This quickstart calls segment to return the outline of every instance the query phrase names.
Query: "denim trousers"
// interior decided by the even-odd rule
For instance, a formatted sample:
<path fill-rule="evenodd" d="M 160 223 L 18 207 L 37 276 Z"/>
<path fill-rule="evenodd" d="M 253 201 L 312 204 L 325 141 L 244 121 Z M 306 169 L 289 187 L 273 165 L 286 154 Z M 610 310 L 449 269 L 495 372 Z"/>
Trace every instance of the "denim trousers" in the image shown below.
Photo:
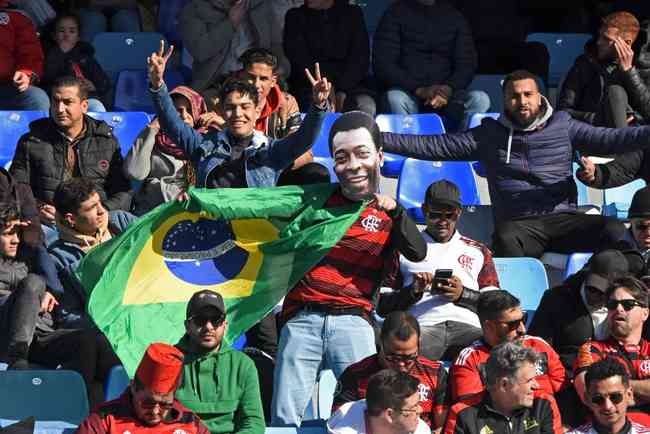
<path fill-rule="evenodd" d="M 48 111 L 50 106 L 50 99 L 46 92 L 40 88 L 35 86 L 30 86 L 23 92 L 19 92 L 12 83 L 4 83 L 0 85 L 0 110 L 16 110 L 39 111 Z"/>
<path fill-rule="evenodd" d="M 369 322 L 357 315 L 330 315 L 321 312 L 301 311 L 284 325 L 280 334 L 279 346 L 274 377 L 274 393 L 272 403 L 272 426 L 300 426 L 306 406 L 311 397 L 320 369 L 332 369 L 337 379 L 348 366 L 376 352 L 374 333 Z"/>

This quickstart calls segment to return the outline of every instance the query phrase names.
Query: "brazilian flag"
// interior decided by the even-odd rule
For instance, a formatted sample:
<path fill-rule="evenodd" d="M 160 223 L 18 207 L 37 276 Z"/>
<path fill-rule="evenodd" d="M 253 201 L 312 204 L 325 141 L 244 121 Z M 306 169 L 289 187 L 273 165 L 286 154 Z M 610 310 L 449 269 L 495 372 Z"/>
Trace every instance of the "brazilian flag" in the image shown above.
<path fill-rule="evenodd" d="M 223 189 L 193 189 L 189 191 L 190 201 L 164 204 L 135 221 L 119 236 L 92 249 L 79 264 L 76 275 L 88 294 L 88 312 L 96 324 L 108 338 L 129 374 L 133 374 L 148 344 L 155 341 L 175 344 L 184 333 L 185 307 L 192 294 L 205 288 L 221 293 L 227 306 L 229 324 L 225 340 L 229 344 L 269 312 L 309 269 L 316 265 L 341 238 L 363 210 L 365 204 L 357 203 L 340 207 L 323 207 L 337 187 L 334 183 L 300 187 Z"/>

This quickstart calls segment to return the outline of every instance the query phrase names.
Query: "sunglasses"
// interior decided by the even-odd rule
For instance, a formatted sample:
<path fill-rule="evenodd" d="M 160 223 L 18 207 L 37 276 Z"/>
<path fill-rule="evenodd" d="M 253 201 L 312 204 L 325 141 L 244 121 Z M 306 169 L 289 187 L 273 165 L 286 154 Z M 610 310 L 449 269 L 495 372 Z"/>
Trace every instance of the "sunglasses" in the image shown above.
<path fill-rule="evenodd" d="M 615 392 L 608 395 L 602 395 L 598 394 L 591 397 L 591 402 L 598 406 L 602 406 L 608 398 L 614 405 L 620 404 L 624 398 L 624 394 L 621 392 Z"/>
<path fill-rule="evenodd" d="M 517 329 L 521 323 L 526 324 L 527 322 L 528 317 L 528 313 L 527 312 L 523 312 L 522 318 L 509 321 L 504 321 L 496 320 L 500 323 L 506 325 L 507 328 L 511 331 Z"/>
<path fill-rule="evenodd" d="M 221 315 L 215 316 L 194 316 L 189 319 L 197 326 L 200 327 L 205 327 L 208 321 L 212 324 L 214 328 L 221 326 L 225 319 L 225 316 Z"/>
<path fill-rule="evenodd" d="M 160 409 L 165 411 L 167 410 L 171 410 L 173 407 L 173 401 L 171 402 L 167 402 L 157 401 L 153 399 L 144 399 L 140 402 L 140 406 L 145 409 L 152 409 L 159 405 Z"/>
<path fill-rule="evenodd" d="M 645 231 L 649 229 L 650 229 L 650 224 L 640 223 L 638 223 L 634 225 L 634 226 L 637 231 Z"/>
<path fill-rule="evenodd" d="M 397 364 L 398 363 L 402 363 L 407 364 L 415 362 L 418 356 L 418 353 L 410 354 L 388 354 L 384 353 L 384 359 L 389 362 Z"/>
<path fill-rule="evenodd" d="M 623 309 L 626 311 L 630 311 L 636 306 L 644 308 L 647 306 L 633 299 L 629 299 L 619 300 L 611 299 L 607 301 L 606 306 L 608 310 L 613 310 L 617 309 L 618 305 L 622 305 Z"/>
<path fill-rule="evenodd" d="M 426 214 L 429 219 L 434 220 L 440 220 L 442 219 L 453 220 L 457 219 L 458 215 L 459 214 L 455 211 L 446 212 L 432 211 L 428 211 Z"/>

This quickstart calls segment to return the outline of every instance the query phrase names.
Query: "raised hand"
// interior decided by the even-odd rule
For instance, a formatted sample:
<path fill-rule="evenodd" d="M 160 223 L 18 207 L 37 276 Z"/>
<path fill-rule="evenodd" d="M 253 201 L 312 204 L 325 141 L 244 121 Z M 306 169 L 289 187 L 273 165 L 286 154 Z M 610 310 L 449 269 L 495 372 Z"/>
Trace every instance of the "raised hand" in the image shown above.
<path fill-rule="evenodd" d="M 173 45 L 168 48 L 167 52 L 165 52 L 165 44 L 164 40 L 160 40 L 160 48 L 158 52 L 154 52 L 147 59 L 149 80 L 151 84 L 152 89 L 159 89 L 165 81 L 163 79 L 167 61 L 168 61 L 172 54 L 174 49 Z"/>
<path fill-rule="evenodd" d="M 19 93 L 23 93 L 29 88 L 31 81 L 30 76 L 24 72 L 20 71 L 16 71 L 13 77 L 13 82 Z"/>
<path fill-rule="evenodd" d="M 631 47 L 619 36 L 614 41 L 614 46 L 616 50 L 619 64 L 623 71 L 627 71 L 632 68 L 633 64 L 634 53 Z"/>
<path fill-rule="evenodd" d="M 331 83 L 326 78 L 321 76 L 319 63 L 315 63 L 315 72 L 313 76 L 308 68 L 305 68 L 305 73 L 312 86 L 312 97 L 313 103 L 317 106 L 324 106 L 328 100 L 332 87 Z"/>

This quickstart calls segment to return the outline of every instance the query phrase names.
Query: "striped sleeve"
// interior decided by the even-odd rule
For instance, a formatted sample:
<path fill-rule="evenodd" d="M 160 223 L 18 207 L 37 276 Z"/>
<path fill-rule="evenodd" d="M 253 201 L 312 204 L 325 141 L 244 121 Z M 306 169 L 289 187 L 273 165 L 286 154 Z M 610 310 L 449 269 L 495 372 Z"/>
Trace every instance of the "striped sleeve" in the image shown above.
<path fill-rule="evenodd" d="M 481 244 L 480 248 L 482 253 L 484 257 L 483 265 L 479 274 L 477 278 L 478 288 L 481 289 L 488 287 L 496 288 L 500 288 L 500 284 L 496 270 L 493 260 L 493 256 L 491 251 L 485 246 Z"/>
<path fill-rule="evenodd" d="M 547 394 L 543 394 L 538 397 L 542 402 L 542 410 L 540 413 L 541 425 L 540 434 L 563 434 L 564 430 L 562 424 L 560 413 L 556 402 L 552 395 Z"/>

